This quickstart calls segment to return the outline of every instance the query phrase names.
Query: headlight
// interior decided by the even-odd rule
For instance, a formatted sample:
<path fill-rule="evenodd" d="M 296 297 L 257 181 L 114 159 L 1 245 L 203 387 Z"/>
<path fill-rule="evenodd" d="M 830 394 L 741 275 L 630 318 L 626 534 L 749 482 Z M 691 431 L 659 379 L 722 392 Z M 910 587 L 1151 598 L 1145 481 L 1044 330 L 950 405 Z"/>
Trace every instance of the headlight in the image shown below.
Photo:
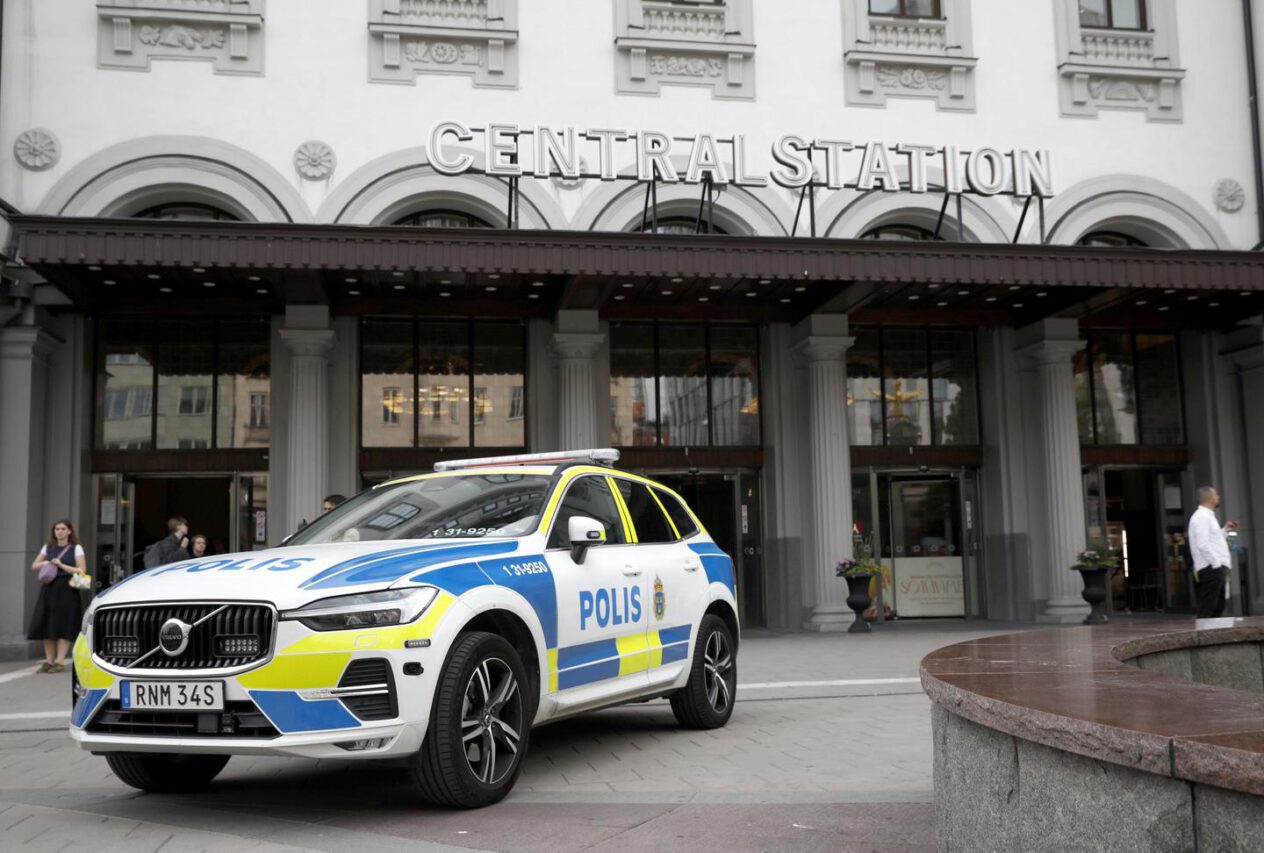
<path fill-rule="evenodd" d="M 414 621 L 426 610 L 438 594 L 438 588 L 426 586 L 414 588 L 348 595 L 318 600 L 298 609 L 281 612 L 280 619 L 297 620 L 310 629 L 317 631 L 328 631 L 404 624 Z"/>

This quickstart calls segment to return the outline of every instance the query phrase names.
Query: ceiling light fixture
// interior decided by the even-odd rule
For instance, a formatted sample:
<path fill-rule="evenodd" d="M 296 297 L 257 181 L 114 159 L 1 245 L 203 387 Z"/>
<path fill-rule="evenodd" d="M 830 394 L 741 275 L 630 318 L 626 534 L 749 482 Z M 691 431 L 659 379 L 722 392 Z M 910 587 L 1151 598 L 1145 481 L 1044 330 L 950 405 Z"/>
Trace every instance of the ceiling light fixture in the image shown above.
<path fill-rule="evenodd" d="M 1021 289 L 1021 287 L 1017 285 L 1011 285 L 1013 286 L 1009 286 L 1009 290 L 1012 291 L 1017 291 Z"/>
<path fill-rule="evenodd" d="M 1043 298 L 1047 296 L 1047 292 L 1043 291 L 1041 291 L 1034 294 L 1039 298 Z"/>
<path fill-rule="evenodd" d="M 1023 303 L 1014 303 L 1012 307 L 1016 309 L 1020 309 L 1024 307 Z"/>
<path fill-rule="evenodd" d="M 530 293 L 532 294 L 528 294 L 528 298 L 531 299 L 539 299 L 541 295 L 534 293 Z"/>
<path fill-rule="evenodd" d="M 252 275 L 247 277 L 248 281 L 257 282 L 261 280 L 259 276 Z"/>
<path fill-rule="evenodd" d="M 1142 299 L 1138 299 L 1136 303 L 1138 306 L 1143 306 L 1148 304 L 1148 300 Z"/>
<path fill-rule="evenodd" d="M 439 295 L 444 298 L 452 296 L 451 295 L 451 293 L 447 291 L 442 291 Z"/>
<path fill-rule="evenodd" d="M 393 287 L 394 290 L 399 291 L 405 290 L 405 285 L 401 284 L 395 284 Z"/>
<path fill-rule="evenodd" d="M 159 288 L 160 292 L 165 293 L 170 293 L 172 292 L 172 288 L 165 286 Z"/>
<path fill-rule="evenodd" d="M 949 303 L 945 301 L 941 301 L 937 303 L 938 308 L 939 307 L 946 307 L 950 304 Z"/>
<path fill-rule="evenodd" d="M 392 272 L 393 277 L 403 277 L 405 273 L 403 271 L 397 270 Z"/>
<path fill-rule="evenodd" d="M 796 286 L 794 289 L 795 292 L 800 292 L 798 293 L 804 292 L 806 291 L 806 287 L 802 286 Z"/>
<path fill-rule="evenodd" d="M 269 291 L 265 288 L 257 288 L 255 293 L 262 295 L 266 295 Z"/>
<path fill-rule="evenodd" d="M 207 281 L 203 281 L 203 286 L 207 288 L 213 288 L 216 286 L 215 282 Z"/>
<path fill-rule="evenodd" d="M 674 292 L 670 290 L 663 290 L 659 293 L 663 296 L 671 296 Z"/>
<path fill-rule="evenodd" d="M 494 292 L 498 289 L 497 288 L 496 286 L 490 286 L 490 285 L 485 287 L 486 292 Z"/>
<path fill-rule="evenodd" d="M 497 280 L 501 277 L 500 276 L 499 274 L 491 273 L 493 274 L 488 274 L 488 279 L 493 280 Z"/>
<path fill-rule="evenodd" d="M 782 303 L 789 303 L 791 300 L 788 298 L 781 298 L 780 301 Z"/>
<path fill-rule="evenodd" d="M 672 283 L 679 283 L 683 282 L 683 278 L 681 277 L 674 277 L 671 279 Z"/>
<path fill-rule="evenodd" d="M 709 286 L 709 290 L 716 291 L 720 290 L 721 289 L 721 285 L 717 284 L 713 284 Z"/>
<path fill-rule="evenodd" d="M 348 294 L 352 296 L 360 296 L 360 291 L 356 289 L 348 289 Z M 265 291 L 259 291 L 262 292 L 267 292 Z"/>
<path fill-rule="evenodd" d="M 90 265 L 87 269 L 94 272 L 98 272 L 102 270 L 102 267 L 98 265 Z"/>
<path fill-rule="evenodd" d="M 918 301 L 920 298 L 920 296 L 915 294 L 913 295 L 909 295 L 908 298 L 909 301 Z"/>
<path fill-rule="evenodd" d="M 206 272 L 206 269 L 202 267 L 196 267 L 192 268 L 193 273 L 201 274 Z"/>
<path fill-rule="evenodd" d="M 151 280 L 157 280 L 161 277 L 160 276 L 159 274 L 147 274 L 147 278 Z"/>
<path fill-rule="evenodd" d="M 621 295 L 617 295 L 613 298 L 617 301 L 622 301 L 626 298 L 624 296 L 620 294 Z"/>
<path fill-rule="evenodd" d="M 544 287 L 545 282 L 541 281 L 533 281 L 531 286 L 539 288 Z"/>
<path fill-rule="evenodd" d="M 990 303 L 995 302 L 997 301 L 997 297 L 986 297 L 985 301 Z"/>
<path fill-rule="evenodd" d="M 1160 306 L 1157 310 L 1161 312 L 1165 312 L 1169 310 L 1169 306 Z"/>
<path fill-rule="evenodd" d="M 358 279 L 354 277 L 347 277 L 343 280 L 349 284 L 353 284 L 357 283 Z"/>
<path fill-rule="evenodd" d="M 698 301 L 703 303 L 708 302 L 709 302 L 709 297 L 703 296 L 699 297 L 698 296 Z"/>
<path fill-rule="evenodd" d="M 763 285 L 767 285 L 771 283 L 771 279 L 759 279 L 759 284 Z"/>
<path fill-rule="evenodd" d="M 117 281 L 110 279 L 106 279 L 102 281 L 102 285 L 108 286 L 112 286 L 116 285 Z"/>

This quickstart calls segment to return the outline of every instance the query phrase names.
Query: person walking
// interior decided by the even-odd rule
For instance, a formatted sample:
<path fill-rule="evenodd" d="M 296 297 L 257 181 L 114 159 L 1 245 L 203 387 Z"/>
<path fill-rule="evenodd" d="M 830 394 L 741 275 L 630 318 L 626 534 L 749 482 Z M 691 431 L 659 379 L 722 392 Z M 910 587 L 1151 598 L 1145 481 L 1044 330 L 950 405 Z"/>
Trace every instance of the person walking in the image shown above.
<path fill-rule="evenodd" d="M 1201 486 L 1195 491 L 1199 506 L 1191 516 L 1188 527 L 1188 541 L 1193 564 L 1197 601 L 1197 618 L 1213 618 L 1221 616 L 1225 608 L 1225 581 L 1230 569 L 1230 555 L 1226 534 L 1238 528 L 1237 522 L 1231 521 L 1221 527 L 1215 512 L 1220 503 L 1220 497 L 1216 489 L 1210 486 Z"/>
<path fill-rule="evenodd" d="M 188 523 L 185 518 L 177 516 L 169 519 L 168 526 L 169 534 L 164 538 L 146 548 L 143 559 L 145 568 L 149 569 L 188 559 Z"/>
<path fill-rule="evenodd" d="M 41 548 L 30 568 L 38 572 L 41 586 L 31 619 L 28 639 L 43 641 L 45 660 L 37 672 L 44 673 L 59 673 L 64 671 L 66 655 L 71 643 L 79 635 L 83 614 L 83 607 L 79 591 L 69 586 L 72 575 L 86 572 L 86 555 L 69 519 L 60 519 L 52 526 L 48 540 Z"/>

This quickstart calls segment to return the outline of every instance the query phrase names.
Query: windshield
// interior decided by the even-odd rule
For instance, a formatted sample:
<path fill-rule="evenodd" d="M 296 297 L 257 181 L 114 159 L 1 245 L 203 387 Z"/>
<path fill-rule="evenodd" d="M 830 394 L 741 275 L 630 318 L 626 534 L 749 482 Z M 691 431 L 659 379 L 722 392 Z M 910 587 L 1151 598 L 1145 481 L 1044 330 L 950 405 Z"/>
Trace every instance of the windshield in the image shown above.
<path fill-rule="evenodd" d="M 551 487 L 551 478 L 539 475 L 505 474 L 468 474 L 435 477 L 375 488 L 361 493 L 312 523 L 288 540 L 286 545 L 300 545 L 381 540 L 516 537 L 532 532 L 537 526 Z"/>

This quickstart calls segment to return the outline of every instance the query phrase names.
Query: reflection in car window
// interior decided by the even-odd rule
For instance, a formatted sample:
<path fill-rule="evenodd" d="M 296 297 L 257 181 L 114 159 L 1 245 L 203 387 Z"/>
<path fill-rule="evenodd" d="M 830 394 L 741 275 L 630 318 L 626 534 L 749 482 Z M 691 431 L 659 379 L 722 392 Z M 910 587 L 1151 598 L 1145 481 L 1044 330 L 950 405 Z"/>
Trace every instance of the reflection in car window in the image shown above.
<path fill-rule="evenodd" d="M 676 538 L 666 518 L 646 486 L 638 482 L 617 478 L 615 481 L 628 508 L 639 544 L 673 542 Z"/>
<path fill-rule="evenodd" d="M 697 532 L 698 528 L 691 516 L 676 497 L 659 488 L 654 490 L 683 539 Z"/>
<path fill-rule="evenodd" d="M 297 533 L 285 544 L 298 545 L 380 540 L 513 537 L 527 534 L 535 529 L 550 489 L 551 480 L 547 476 L 514 474 L 463 474 L 456 476 L 440 476 L 380 487 L 359 494 Z"/>
<path fill-rule="evenodd" d="M 626 539 L 617 506 L 605 478 L 601 476 L 586 476 L 578 479 L 570 486 L 558 510 L 548 545 L 549 549 L 569 547 L 569 519 L 576 517 L 588 517 L 601 522 L 606 530 L 606 544 L 625 544 Z"/>

